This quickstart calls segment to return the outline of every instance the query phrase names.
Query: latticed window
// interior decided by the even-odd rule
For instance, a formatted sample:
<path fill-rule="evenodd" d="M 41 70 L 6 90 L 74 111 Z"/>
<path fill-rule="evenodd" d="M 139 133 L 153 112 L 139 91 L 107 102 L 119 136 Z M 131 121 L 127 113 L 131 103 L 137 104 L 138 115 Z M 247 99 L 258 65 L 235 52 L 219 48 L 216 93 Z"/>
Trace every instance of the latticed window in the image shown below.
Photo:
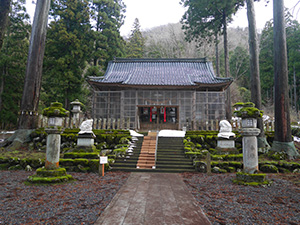
<path fill-rule="evenodd" d="M 121 91 L 111 91 L 95 92 L 94 112 L 94 117 L 97 118 L 118 119 L 122 118 L 130 122 L 130 127 L 134 129 L 140 123 L 149 120 L 150 122 L 150 114 L 146 116 L 144 110 L 151 110 L 151 107 L 157 108 L 168 107 L 167 113 L 172 108 L 176 109 L 176 117 L 171 120 L 178 123 L 178 128 L 181 128 L 185 126 L 190 127 L 192 123 L 203 123 L 214 120 L 220 120 L 225 118 L 225 99 L 224 92 L 202 92 L 181 90 L 123 90 Z M 165 117 L 164 121 L 168 121 Z"/>

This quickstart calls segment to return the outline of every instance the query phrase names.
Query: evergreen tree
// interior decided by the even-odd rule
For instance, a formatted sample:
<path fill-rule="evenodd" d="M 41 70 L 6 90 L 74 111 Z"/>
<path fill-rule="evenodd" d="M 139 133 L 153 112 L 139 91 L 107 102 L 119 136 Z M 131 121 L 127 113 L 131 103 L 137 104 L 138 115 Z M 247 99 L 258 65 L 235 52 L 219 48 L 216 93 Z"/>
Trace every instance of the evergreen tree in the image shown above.
<path fill-rule="evenodd" d="M 273 44 L 273 20 L 271 20 L 266 23 L 261 35 L 260 48 L 260 69 L 261 77 L 262 99 L 265 104 L 269 102 L 273 103 L 274 97 L 273 95 L 274 91 L 274 72 L 273 59 L 274 55 Z M 288 61 L 289 79 L 289 83 L 291 86 L 294 85 L 294 76 L 295 74 L 296 92 L 296 97 L 299 93 L 300 79 L 300 27 L 299 23 L 295 20 L 293 20 L 291 14 L 287 13 L 285 17 L 287 49 Z M 295 96 L 294 90 L 291 88 L 291 93 Z M 300 104 L 298 99 L 296 107 Z M 293 105 L 295 106 L 295 101 Z M 296 99 L 294 96 L 294 100 Z"/>
<path fill-rule="evenodd" d="M 29 44 L 29 36 L 31 27 L 29 21 L 29 16 L 26 12 L 25 4 L 25 0 L 13 0 L 11 6 L 11 11 L 9 14 L 7 27 L 3 44 L 3 47 L 0 52 L 0 123 L 7 129 L 11 128 L 16 126 L 24 82 L 24 77 Z"/>
<path fill-rule="evenodd" d="M 69 103 L 77 98 L 82 101 L 86 98 L 82 95 L 83 89 L 82 90 L 84 80 L 83 76 L 83 72 L 86 67 L 86 62 L 90 60 L 90 55 L 92 43 L 89 6 L 88 0 L 56 0 L 52 3 L 50 12 L 53 19 L 49 26 L 46 47 L 46 55 L 44 68 L 43 85 L 43 92 L 42 99 L 47 106 L 51 102 L 56 101 L 63 102 L 65 107 L 69 109 Z"/>
<path fill-rule="evenodd" d="M 209 38 L 215 36 L 216 38 L 219 33 L 222 33 L 224 38 L 224 53 L 225 75 L 227 77 L 229 77 L 229 53 L 228 49 L 227 28 L 228 23 L 231 21 L 232 17 L 236 12 L 238 8 L 244 5 L 244 0 L 181 0 L 184 6 L 188 8 L 184 15 L 182 19 L 183 27 L 186 31 L 187 37 L 189 39 L 195 39 L 197 40 L 205 36 Z M 230 120 L 231 118 L 231 105 L 230 88 L 227 89 L 226 108 L 226 118 Z"/>
<path fill-rule="evenodd" d="M 10 8 L 11 0 L 0 0 L 0 50 L 1 50 L 6 27 L 7 25 L 8 15 Z"/>
<path fill-rule="evenodd" d="M 142 58 L 144 54 L 145 44 L 145 39 L 142 34 L 141 31 L 141 27 L 138 19 L 136 18 L 133 25 L 133 30 L 132 28 L 131 34 L 127 43 L 127 57 L 130 58 Z"/>
<path fill-rule="evenodd" d="M 125 6 L 122 0 L 92 0 L 92 6 L 91 6 L 93 17 L 94 30 L 93 37 L 94 41 L 93 58 L 93 66 L 98 66 L 99 65 L 102 69 L 106 69 L 109 61 L 116 57 L 120 57 L 124 55 L 125 42 L 124 41 L 120 34 L 120 28 L 124 22 L 124 18 Z"/>
<path fill-rule="evenodd" d="M 295 157 L 299 157 L 299 154 L 296 149 L 293 140 L 291 131 L 290 116 L 289 106 L 288 83 L 288 69 L 287 56 L 286 35 L 284 15 L 284 0 L 273 0 L 274 29 L 274 65 L 275 99 L 275 133 L 272 148 L 273 151 L 283 151 L 287 154 L 290 159 Z"/>
<path fill-rule="evenodd" d="M 47 32 L 47 27 L 49 10 L 51 1 L 49 0 L 38 0 L 36 6 L 29 47 L 23 91 L 20 109 L 20 114 L 18 122 L 18 131 L 14 134 L 19 137 L 13 141 L 13 145 L 18 145 L 20 140 L 26 136 L 26 130 L 29 130 L 37 128 L 38 110 L 40 95 L 42 76 L 42 70 L 44 55 L 46 34 Z M 25 129 L 25 133 L 23 132 Z"/>

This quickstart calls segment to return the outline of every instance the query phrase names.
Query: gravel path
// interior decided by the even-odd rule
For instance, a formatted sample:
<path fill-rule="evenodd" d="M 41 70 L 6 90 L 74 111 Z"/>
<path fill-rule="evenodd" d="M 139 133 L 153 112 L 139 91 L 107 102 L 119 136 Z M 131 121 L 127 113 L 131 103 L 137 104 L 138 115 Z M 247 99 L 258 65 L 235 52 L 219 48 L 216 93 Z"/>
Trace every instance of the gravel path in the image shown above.
<path fill-rule="evenodd" d="M 183 173 L 182 177 L 190 190 L 200 205 L 200 206 L 213 224 L 285 224 L 289 224 L 293 225 L 300 224 L 300 187 L 287 180 L 282 179 L 275 175 L 271 175 L 267 178 L 274 181 L 271 186 L 263 187 L 255 187 L 238 185 L 234 185 L 231 180 L 235 178 L 235 174 L 214 174 L 210 176 L 199 173 Z M 298 174 L 296 178 L 299 182 L 300 175 Z"/>
<path fill-rule="evenodd" d="M 0 224 L 56 224 L 54 225 L 63 224 L 93 224 L 108 204 L 119 189 L 127 180 L 129 173 L 119 172 L 107 172 L 104 177 L 91 173 L 70 173 L 77 181 L 70 183 L 51 186 L 26 186 L 24 182 L 28 176 L 33 174 L 33 172 L 17 171 L 0 171 Z"/>
<path fill-rule="evenodd" d="M 110 201 L 119 189 L 127 180 L 129 173 L 121 172 L 107 172 L 104 177 L 91 173 L 70 173 L 77 181 L 70 183 L 51 186 L 27 186 L 23 184 L 27 176 L 34 174 L 32 172 L 18 171 L 0 171 L 0 224 L 84 224 L 93 224 Z M 213 224 L 288 224 L 293 225 L 300 224 L 300 187 L 276 175 L 269 175 L 269 179 L 273 180 L 273 185 L 266 187 L 255 187 L 234 185 L 231 181 L 235 176 L 234 174 L 214 174 L 210 176 L 199 173 L 183 173 L 181 176 L 205 213 Z M 298 174 L 296 178 L 300 179 Z"/>

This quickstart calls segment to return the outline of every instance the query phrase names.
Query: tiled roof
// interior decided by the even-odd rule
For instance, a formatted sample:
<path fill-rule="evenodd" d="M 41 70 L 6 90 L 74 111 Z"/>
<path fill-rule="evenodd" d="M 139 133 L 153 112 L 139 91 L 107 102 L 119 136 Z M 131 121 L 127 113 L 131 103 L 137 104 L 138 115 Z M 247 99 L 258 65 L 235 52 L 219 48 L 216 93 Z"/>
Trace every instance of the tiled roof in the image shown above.
<path fill-rule="evenodd" d="M 194 86 L 201 84 L 205 84 L 209 85 L 216 84 L 216 85 L 231 82 L 232 78 L 219 78 L 215 77 L 211 63 L 206 61 L 206 59 L 122 59 L 118 58 L 108 64 L 108 68 L 104 76 L 105 77 L 90 77 L 89 80 L 97 83 L 108 84 L 136 85 L 159 86 Z"/>

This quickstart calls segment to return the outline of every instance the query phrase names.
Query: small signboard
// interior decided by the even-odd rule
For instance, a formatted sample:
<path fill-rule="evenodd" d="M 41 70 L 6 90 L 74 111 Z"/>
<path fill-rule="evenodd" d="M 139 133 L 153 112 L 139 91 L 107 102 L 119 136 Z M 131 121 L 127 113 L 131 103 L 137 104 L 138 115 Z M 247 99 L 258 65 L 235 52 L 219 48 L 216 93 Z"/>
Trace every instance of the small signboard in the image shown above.
<path fill-rule="evenodd" d="M 100 156 L 100 164 L 104 164 L 108 163 L 108 157 L 106 156 Z"/>

